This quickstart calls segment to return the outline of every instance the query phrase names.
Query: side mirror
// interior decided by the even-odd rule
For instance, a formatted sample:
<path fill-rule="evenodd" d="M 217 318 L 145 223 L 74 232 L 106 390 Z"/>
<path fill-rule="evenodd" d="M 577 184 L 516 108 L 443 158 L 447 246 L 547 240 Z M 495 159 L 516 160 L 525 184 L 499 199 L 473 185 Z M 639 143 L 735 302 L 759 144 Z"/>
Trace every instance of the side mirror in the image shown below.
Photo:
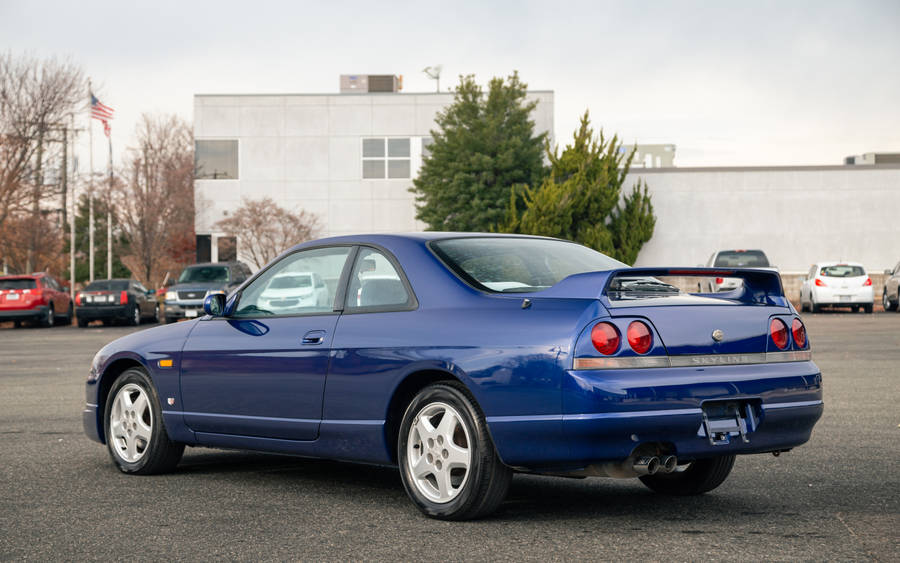
<path fill-rule="evenodd" d="M 204 300 L 203 307 L 205 313 L 214 317 L 218 317 L 223 316 L 225 307 L 225 294 L 222 292 L 208 294 Z"/>

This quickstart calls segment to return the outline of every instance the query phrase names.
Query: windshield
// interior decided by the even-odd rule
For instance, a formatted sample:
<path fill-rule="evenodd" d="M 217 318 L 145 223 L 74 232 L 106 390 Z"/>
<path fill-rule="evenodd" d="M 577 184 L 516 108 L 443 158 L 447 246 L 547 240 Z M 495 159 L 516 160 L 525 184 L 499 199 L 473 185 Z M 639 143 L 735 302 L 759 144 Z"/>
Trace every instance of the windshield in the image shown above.
<path fill-rule="evenodd" d="M 824 277 L 860 277 L 866 275 L 864 270 L 861 266 L 841 265 L 822 267 L 819 274 Z"/>
<path fill-rule="evenodd" d="M 83 291 L 123 291 L 128 290 L 129 282 L 127 281 L 105 280 L 98 280 L 91 283 L 85 287 Z"/>
<path fill-rule="evenodd" d="M 229 277 L 228 268 L 223 266 L 197 266 L 187 268 L 182 272 L 177 283 L 196 283 L 219 282 L 229 282 Z"/>
<path fill-rule="evenodd" d="M 20 279 L 6 279 L 0 280 L 0 290 L 36 289 L 37 285 L 35 280 L 30 278 L 24 278 Z"/>
<path fill-rule="evenodd" d="M 491 291 L 512 293 L 540 291 L 554 285 L 570 275 L 587 272 L 608 270 L 627 267 L 627 265 L 581 245 L 567 241 L 518 237 L 473 237 L 433 241 L 429 245 L 444 262 L 466 281 L 477 288 Z"/>
<path fill-rule="evenodd" d="M 763 252 L 759 250 L 735 250 L 733 251 L 723 251 L 718 254 L 715 261 L 714 266 L 719 267 L 769 267 L 770 265 L 767 258 Z"/>

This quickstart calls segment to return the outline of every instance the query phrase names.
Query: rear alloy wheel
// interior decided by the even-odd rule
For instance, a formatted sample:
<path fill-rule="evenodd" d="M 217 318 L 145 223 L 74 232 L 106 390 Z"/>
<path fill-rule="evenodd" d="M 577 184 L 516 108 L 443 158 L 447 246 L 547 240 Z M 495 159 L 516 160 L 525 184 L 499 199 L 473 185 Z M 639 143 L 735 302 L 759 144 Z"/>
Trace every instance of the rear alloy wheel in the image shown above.
<path fill-rule="evenodd" d="M 886 286 L 883 291 L 882 301 L 883 307 L 885 311 L 892 311 L 896 309 L 898 304 L 890 299 L 888 294 Z"/>
<path fill-rule="evenodd" d="M 160 321 L 160 308 L 158 304 L 156 304 L 154 310 L 153 322 L 155 323 L 159 323 Z"/>
<path fill-rule="evenodd" d="M 140 308 L 138 305 L 134 305 L 129 323 L 132 326 L 136 326 L 140 325 L 141 319 L 141 315 Z"/>
<path fill-rule="evenodd" d="M 49 328 L 53 327 L 55 322 L 55 315 L 54 310 L 52 304 L 48 309 L 46 315 L 41 319 L 40 324 L 42 327 Z"/>
<path fill-rule="evenodd" d="M 466 388 L 457 382 L 444 382 L 425 387 L 409 404 L 400 427 L 398 443 L 398 458 L 403 484 L 409 496 L 423 513 L 431 517 L 449 520 L 466 520 L 486 516 L 495 510 L 506 496 L 512 473 L 500 460 L 489 434 L 484 417 Z"/>
<path fill-rule="evenodd" d="M 104 430 L 109 451 L 114 462 L 122 472 L 137 474 L 152 474 L 168 471 L 174 468 L 182 457 L 184 446 L 170 440 L 165 430 L 157 394 L 148 377 L 141 368 L 130 368 L 121 374 L 114 383 L 106 401 Z"/>
<path fill-rule="evenodd" d="M 673 473 L 660 473 L 639 477 L 642 483 L 655 492 L 672 495 L 684 496 L 701 494 L 713 490 L 724 482 L 732 470 L 736 456 L 732 454 L 718 457 L 693 461 L 685 467 L 679 466 Z"/>

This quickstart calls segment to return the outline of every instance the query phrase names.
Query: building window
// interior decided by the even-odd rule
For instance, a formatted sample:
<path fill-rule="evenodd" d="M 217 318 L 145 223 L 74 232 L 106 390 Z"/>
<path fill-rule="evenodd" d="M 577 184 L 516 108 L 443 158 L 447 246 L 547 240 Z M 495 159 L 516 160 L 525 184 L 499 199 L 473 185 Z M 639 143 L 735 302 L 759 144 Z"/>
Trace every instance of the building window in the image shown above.
<path fill-rule="evenodd" d="M 367 179 L 408 179 L 411 175 L 410 138 L 363 138 L 362 143 L 362 178 Z"/>
<path fill-rule="evenodd" d="M 238 140 L 196 140 L 195 145 L 195 179 L 238 179 Z"/>
<path fill-rule="evenodd" d="M 422 161 L 431 157 L 431 152 L 430 147 L 434 141 L 432 137 L 424 137 L 421 139 L 422 147 Z"/>

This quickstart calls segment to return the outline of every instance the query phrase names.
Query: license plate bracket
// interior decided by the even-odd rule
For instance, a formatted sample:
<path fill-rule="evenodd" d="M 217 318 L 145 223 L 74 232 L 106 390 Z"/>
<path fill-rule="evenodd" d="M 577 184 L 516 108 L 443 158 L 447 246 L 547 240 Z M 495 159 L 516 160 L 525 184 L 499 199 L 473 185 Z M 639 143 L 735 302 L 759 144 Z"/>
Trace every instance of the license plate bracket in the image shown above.
<path fill-rule="evenodd" d="M 198 310 L 194 309 L 186 309 L 184 313 L 186 318 L 194 318 L 198 316 Z"/>
<path fill-rule="evenodd" d="M 707 402 L 701 405 L 702 415 L 702 424 L 698 433 L 705 436 L 711 445 L 717 446 L 730 444 L 733 439 L 739 438 L 742 443 L 750 443 L 749 434 L 757 429 L 759 423 L 760 403 L 758 399 Z"/>

